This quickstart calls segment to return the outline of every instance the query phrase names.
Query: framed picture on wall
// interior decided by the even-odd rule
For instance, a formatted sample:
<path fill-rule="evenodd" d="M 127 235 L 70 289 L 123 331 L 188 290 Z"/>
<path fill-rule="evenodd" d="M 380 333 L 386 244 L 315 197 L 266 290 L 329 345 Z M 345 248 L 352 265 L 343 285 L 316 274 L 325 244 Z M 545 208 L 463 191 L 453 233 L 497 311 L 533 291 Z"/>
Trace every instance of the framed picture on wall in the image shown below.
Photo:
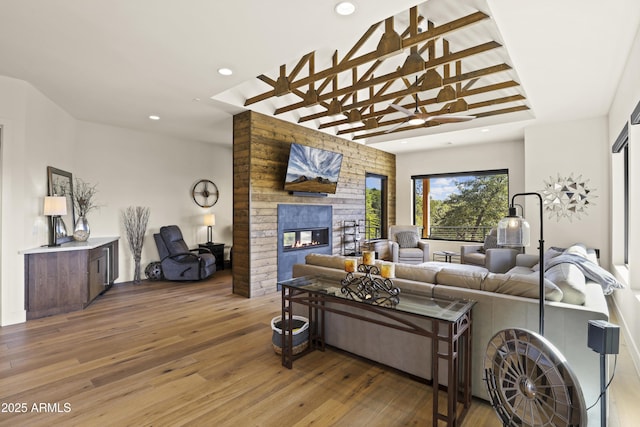
<path fill-rule="evenodd" d="M 73 197 L 73 178 L 71 173 L 49 166 L 47 167 L 48 187 L 48 196 L 65 196 L 67 200 L 67 214 L 60 217 L 60 221 L 64 224 L 66 235 L 62 236 L 58 235 L 57 242 L 62 243 L 72 241 L 75 224 Z M 53 233 L 52 229 L 49 233 Z"/>

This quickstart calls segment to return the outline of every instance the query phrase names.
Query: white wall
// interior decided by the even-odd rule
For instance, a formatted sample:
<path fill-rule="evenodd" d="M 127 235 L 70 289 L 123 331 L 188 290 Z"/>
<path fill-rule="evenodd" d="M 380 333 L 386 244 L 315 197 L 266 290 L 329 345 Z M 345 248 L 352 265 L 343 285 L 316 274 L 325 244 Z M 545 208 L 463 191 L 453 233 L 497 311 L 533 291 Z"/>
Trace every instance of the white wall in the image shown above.
<path fill-rule="evenodd" d="M 397 180 L 396 191 L 396 206 L 397 224 L 411 224 L 413 219 L 412 181 L 410 176 L 424 174 L 450 173 L 497 169 L 509 169 L 509 190 L 511 194 L 522 191 L 524 187 L 524 170 L 523 145 L 521 141 L 475 145 L 468 145 L 435 150 L 429 150 L 397 154 L 396 159 Z M 430 252 L 441 250 L 459 251 L 460 242 L 446 242 L 432 240 L 430 244 Z"/>
<path fill-rule="evenodd" d="M 565 177 L 571 176 L 588 180 L 588 186 L 595 190 L 590 194 L 596 197 L 580 218 L 550 218 L 546 212 L 544 216 L 544 235 L 546 248 L 552 246 L 567 247 L 576 242 L 585 243 L 588 247 L 599 248 L 603 266 L 607 268 L 609 253 L 608 229 L 609 219 L 609 169 L 607 145 L 607 122 L 605 117 L 575 121 L 531 126 L 525 130 L 525 192 L 541 192 L 545 187 L 545 182 L 557 179 L 558 175 Z M 531 226 L 531 241 L 537 241 L 539 234 L 539 204 L 533 197 L 528 197 L 525 212 Z M 532 245 L 527 252 L 536 253 L 537 245 Z"/>
<path fill-rule="evenodd" d="M 24 275 L 23 258 L 18 251 L 47 243 L 46 221 L 42 214 L 42 198 L 46 193 L 47 186 L 46 167 L 50 161 L 55 162 L 63 169 L 71 166 L 70 149 L 74 141 L 74 119 L 26 82 L 0 76 L 0 123 L 3 127 L 2 156 L 2 253 L 0 283 L 1 288 L 0 323 L 7 324 L 24 321 Z"/>
<path fill-rule="evenodd" d="M 77 136 L 72 174 L 86 181 L 98 185 L 97 201 L 102 207 L 88 214 L 92 237 L 120 235 L 120 282 L 133 280 L 133 262 L 121 216 L 127 206 L 144 206 L 150 208 L 150 216 L 141 261 L 142 270 L 150 261 L 159 260 L 153 236 L 163 225 L 175 224 L 179 226 L 188 245 L 194 247 L 206 241 L 206 228 L 203 224 L 204 213 L 215 213 L 217 222 L 213 229 L 213 240 L 230 245 L 232 240 L 232 152 L 231 147 L 184 140 L 93 123 L 78 121 L 77 126 Z M 220 195 L 218 202 L 211 208 L 202 208 L 195 204 L 191 197 L 191 188 L 199 179 L 210 179 L 218 187 Z"/>
<path fill-rule="evenodd" d="M 98 184 L 97 200 L 104 206 L 88 215 L 93 236 L 120 236 L 120 282 L 133 280 L 133 268 L 128 244 L 121 222 L 121 211 L 128 205 L 149 206 L 151 213 L 141 264 L 143 269 L 149 261 L 159 259 L 152 236 L 162 225 L 175 224 L 180 226 L 187 242 L 192 247 L 206 240 L 206 228 L 202 225 L 202 216 L 209 211 L 215 213 L 214 241 L 231 244 L 232 200 L 232 152 L 230 147 L 172 138 L 76 120 L 29 84 L 23 81 L 0 76 L 0 124 L 3 128 L 1 167 L 1 196 L 0 325 L 24 322 L 24 264 L 21 250 L 43 245 L 48 241 L 47 223 L 42 214 L 42 201 L 47 192 L 46 166 L 53 166 L 69 172 L 91 183 Z M 219 202 L 211 209 L 200 208 L 190 199 L 191 186 L 202 178 L 214 180 L 220 191 Z"/>
<path fill-rule="evenodd" d="M 612 194 L 610 232 L 612 249 L 610 258 L 612 270 L 618 279 L 627 285 L 626 289 L 614 292 L 615 306 L 622 324 L 629 350 L 634 360 L 637 370 L 640 371 L 640 221 L 640 204 L 638 184 L 640 178 L 640 125 L 629 125 L 630 203 L 629 257 L 628 264 L 624 266 L 623 249 L 623 224 L 624 200 L 622 176 L 623 154 L 611 154 L 610 148 L 623 127 L 629 120 L 630 114 L 640 101 L 640 85 L 637 80 L 640 73 L 640 30 L 636 36 L 630 55 L 609 113 L 609 129 L 607 143 L 611 165 L 611 196 Z"/>

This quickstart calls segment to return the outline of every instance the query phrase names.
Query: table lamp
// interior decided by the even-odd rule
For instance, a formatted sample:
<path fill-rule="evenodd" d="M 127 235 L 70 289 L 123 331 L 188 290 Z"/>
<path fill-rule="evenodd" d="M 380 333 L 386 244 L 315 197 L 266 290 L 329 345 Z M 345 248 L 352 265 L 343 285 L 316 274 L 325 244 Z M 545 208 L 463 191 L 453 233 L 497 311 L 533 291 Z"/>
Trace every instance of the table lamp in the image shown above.
<path fill-rule="evenodd" d="M 206 214 L 204 217 L 204 223 L 207 227 L 207 243 L 212 243 L 212 228 L 215 224 L 215 215 L 213 214 Z"/>
<path fill-rule="evenodd" d="M 63 196 L 46 196 L 44 199 L 43 215 L 51 217 L 51 230 L 49 242 L 49 246 L 59 246 L 58 239 L 58 235 L 62 236 L 66 235 L 66 229 L 60 217 L 67 214 L 67 199 Z"/>

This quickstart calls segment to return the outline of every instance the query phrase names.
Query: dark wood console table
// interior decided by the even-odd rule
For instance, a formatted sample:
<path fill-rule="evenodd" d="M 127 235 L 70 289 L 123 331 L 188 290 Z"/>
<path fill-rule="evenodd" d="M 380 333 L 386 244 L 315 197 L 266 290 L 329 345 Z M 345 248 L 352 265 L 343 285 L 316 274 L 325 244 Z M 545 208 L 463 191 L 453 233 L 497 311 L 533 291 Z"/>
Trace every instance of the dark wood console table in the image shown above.
<path fill-rule="evenodd" d="M 66 312 L 81 310 L 87 306 L 99 295 L 109 288 L 118 276 L 118 237 L 106 237 L 104 238 L 92 238 L 85 242 L 69 242 L 56 247 L 41 247 L 23 251 L 25 258 L 25 308 L 28 320 Z"/>
<path fill-rule="evenodd" d="M 284 327 L 282 337 L 282 365 L 291 369 L 294 360 L 309 351 L 317 349 L 325 351 L 325 330 L 324 313 L 330 312 L 430 338 L 436 345 L 432 345 L 433 426 L 438 427 L 438 421 L 446 421 L 448 427 L 459 426 L 471 405 L 471 310 L 475 301 L 438 298 L 432 298 L 424 296 L 401 294 L 398 303 L 392 306 L 377 305 L 353 300 L 341 291 L 341 282 L 324 277 L 306 276 L 279 282 L 282 292 L 282 317 Z M 310 326 L 308 350 L 297 355 L 292 354 L 293 341 L 292 320 L 294 303 L 308 307 Z M 441 360 L 447 365 L 447 407 L 444 413 L 440 412 L 438 403 L 439 385 L 439 364 Z M 411 318 L 427 319 L 430 323 L 431 328 L 425 328 Z M 371 318 L 356 312 L 353 307 L 379 315 Z M 458 410 L 458 403 L 462 403 L 462 409 Z"/>

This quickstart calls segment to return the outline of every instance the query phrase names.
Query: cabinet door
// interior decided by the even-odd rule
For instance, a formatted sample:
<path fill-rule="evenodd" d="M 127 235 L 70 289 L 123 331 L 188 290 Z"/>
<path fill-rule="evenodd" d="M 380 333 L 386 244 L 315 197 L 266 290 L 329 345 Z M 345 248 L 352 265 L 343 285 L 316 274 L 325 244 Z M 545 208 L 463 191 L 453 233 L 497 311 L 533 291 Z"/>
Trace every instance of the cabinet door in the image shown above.
<path fill-rule="evenodd" d="M 87 256 L 86 251 L 70 251 L 66 252 L 39 253 L 25 256 L 25 307 L 27 311 L 27 319 L 33 319 L 60 313 L 78 310 L 82 309 L 87 297 L 86 275 L 87 267 Z"/>
<path fill-rule="evenodd" d="M 101 250 L 101 255 L 96 257 L 92 257 L 89 267 L 88 296 L 87 304 L 97 297 L 102 292 L 105 290 L 105 285 L 107 281 L 107 269 L 109 268 L 107 260 L 107 256 L 105 252 Z"/>

